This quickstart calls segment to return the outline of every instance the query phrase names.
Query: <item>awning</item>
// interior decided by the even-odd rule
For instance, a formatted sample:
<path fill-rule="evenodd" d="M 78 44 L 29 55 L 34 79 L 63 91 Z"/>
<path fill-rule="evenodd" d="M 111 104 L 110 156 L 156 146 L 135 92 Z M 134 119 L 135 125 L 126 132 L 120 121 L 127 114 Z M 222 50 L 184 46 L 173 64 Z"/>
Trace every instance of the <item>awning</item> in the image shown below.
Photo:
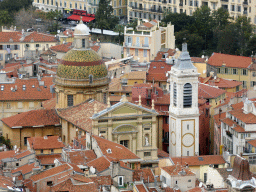
<path fill-rule="evenodd" d="M 72 15 L 67 18 L 67 19 L 71 20 L 80 21 L 81 15 Z M 94 17 L 82 16 L 82 21 L 85 22 L 89 22 L 95 20 L 95 18 Z"/>

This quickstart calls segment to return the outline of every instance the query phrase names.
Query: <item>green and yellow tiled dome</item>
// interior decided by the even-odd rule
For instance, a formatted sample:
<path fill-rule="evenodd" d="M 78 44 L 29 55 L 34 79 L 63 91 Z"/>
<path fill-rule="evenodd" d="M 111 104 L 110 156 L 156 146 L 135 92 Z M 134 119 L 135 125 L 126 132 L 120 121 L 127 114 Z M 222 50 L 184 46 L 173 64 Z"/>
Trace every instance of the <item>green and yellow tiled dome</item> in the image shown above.
<path fill-rule="evenodd" d="M 107 69 L 101 58 L 95 51 L 91 49 L 85 50 L 77 50 L 73 49 L 69 51 L 63 56 L 61 64 L 58 65 L 57 74 L 58 77 L 72 79 L 88 79 L 90 74 L 95 78 L 102 78 L 107 76 Z"/>

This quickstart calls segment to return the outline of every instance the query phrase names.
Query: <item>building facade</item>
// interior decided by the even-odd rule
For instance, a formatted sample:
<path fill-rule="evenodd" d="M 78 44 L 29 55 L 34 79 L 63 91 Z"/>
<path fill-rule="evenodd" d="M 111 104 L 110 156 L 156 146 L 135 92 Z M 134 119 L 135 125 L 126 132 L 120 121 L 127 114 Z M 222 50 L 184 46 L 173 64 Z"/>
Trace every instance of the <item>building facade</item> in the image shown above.
<path fill-rule="evenodd" d="M 250 19 L 252 23 L 256 24 L 256 2 L 252 0 L 230 0 L 232 1 L 224 0 L 153 0 L 155 1 L 147 0 L 142 2 L 135 0 L 128 0 L 127 12 L 127 16 L 130 21 L 135 18 L 140 19 L 151 19 L 162 20 L 165 14 L 169 12 L 178 13 L 185 13 L 191 16 L 196 9 L 204 5 L 208 6 L 212 11 L 216 10 L 222 7 L 228 11 L 231 17 L 236 18 L 239 16 L 245 15 Z"/>
<path fill-rule="evenodd" d="M 170 134 L 170 142 L 169 153 L 171 157 L 176 156 L 190 156 L 199 155 L 199 119 L 198 96 L 198 75 L 197 68 L 193 66 L 188 52 L 187 51 L 187 45 L 185 42 L 182 46 L 182 51 L 180 56 L 176 64 L 171 68 L 170 75 L 170 84 L 171 88 L 170 95 L 170 106 L 169 110 L 170 124 L 169 130 Z"/>
<path fill-rule="evenodd" d="M 134 60 L 138 60 L 140 62 L 148 62 L 156 57 L 158 50 L 159 52 L 161 48 L 169 48 L 174 49 L 175 45 L 174 26 L 169 23 L 166 27 L 159 27 L 159 22 L 155 20 L 152 21 L 144 23 L 139 22 L 138 20 L 138 25 L 135 30 L 131 28 L 126 28 L 125 26 L 124 33 L 124 56 L 130 55 L 134 55 Z"/>

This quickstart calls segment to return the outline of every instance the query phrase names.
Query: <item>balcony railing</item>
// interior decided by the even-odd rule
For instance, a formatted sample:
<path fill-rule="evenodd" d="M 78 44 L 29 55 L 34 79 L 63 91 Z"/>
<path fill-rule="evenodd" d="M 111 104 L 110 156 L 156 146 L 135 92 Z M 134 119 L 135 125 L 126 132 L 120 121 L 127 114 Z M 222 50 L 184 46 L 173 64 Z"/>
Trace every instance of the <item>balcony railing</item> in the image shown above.
<path fill-rule="evenodd" d="M 166 4 L 167 2 L 168 1 L 163 1 L 162 3 Z"/>
<path fill-rule="evenodd" d="M 163 13 L 163 10 L 161 9 L 156 9 L 152 8 L 150 9 L 139 7 L 131 6 L 133 10 L 134 9 L 144 11 L 152 12 Z"/>
<path fill-rule="evenodd" d="M 249 13 L 246 11 L 244 11 L 243 14 L 246 15 Z"/>
<path fill-rule="evenodd" d="M 133 43 L 125 43 L 125 46 L 128 47 L 143 47 L 141 48 L 145 47 L 143 48 L 149 48 L 149 44 L 144 44 L 138 43 L 140 44 L 136 43 L 132 44 Z"/>
<path fill-rule="evenodd" d="M 244 1 L 243 4 L 244 5 L 248 5 L 248 1 Z"/>
<path fill-rule="evenodd" d="M 229 0 L 220 0 L 223 2 L 229 2 Z"/>

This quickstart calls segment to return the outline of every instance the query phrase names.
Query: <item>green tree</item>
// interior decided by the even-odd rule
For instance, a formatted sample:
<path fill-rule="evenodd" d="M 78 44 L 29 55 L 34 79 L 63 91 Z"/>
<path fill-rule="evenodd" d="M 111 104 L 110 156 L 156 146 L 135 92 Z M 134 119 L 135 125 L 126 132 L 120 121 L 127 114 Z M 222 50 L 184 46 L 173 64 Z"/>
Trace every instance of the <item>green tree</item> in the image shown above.
<path fill-rule="evenodd" d="M 213 11 L 212 16 L 213 20 L 213 24 L 214 28 L 217 28 L 222 30 L 223 29 L 229 24 L 229 18 L 230 20 L 229 12 L 225 9 L 221 7 L 217 10 Z"/>
<path fill-rule="evenodd" d="M 251 56 L 252 54 L 256 54 L 256 45 L 255 47 L 256 43 L 256 35 L 253 36 L 249 39 L 247 48 L 246 49 L 245 56 Z"/>
<path fill-rule="evenodd" d="M 117 23 L 114 24 L 114 22 L 118 21 L 117 17 L 116 17 L 112 15 L 113 11 L 113 9 L 111 5 L 110 4 L 110 0 L 100 0 L 99 3 L 99 5 L 96 13 L 95 16 L 96 23 L 95 24 L 97 28 L 101 29 L 102 35 L 103 33 L 103 29 L 108 29 L 112 30 Z"/>
<path fill-rule="evenodd" d="M 58 19 L 62 16 L 61 11 L 56 11 L 58 10 L 52 11 L 53 10 L 49 11 L 46 15 L 46 18 L 50 21 L 51 29 L 52 32 L 54 32 L 54 29 L 57 29 L 58 25 L 57 23 L 55 26 L 54 28 L 53 22 L 54 20 L 58 21 Z"/>
<path fill-rule="evenodd" d="M 116 25 L 115 29 L 113 30 L 119 33 L 119 44 L 120 44 L 123 38 L 124 28 L 124 26 L 119 24 L 120 25 Z"/>
<path fill-rule="evenodd" d="M 23 8 L 27 9 L 28 8 L 32 6 L 32 4 L 33 0 L 2 0 L 4 1 L 0 2 L 0 10 L 8 10 L 9 14 L 10 13 L 16 12 Z"/>
<path fill-rule="evenodd" d="M 7 10 L 0 10 L 0 26 L 3 25 L 10 25 L 13 21 L 13 20 L 9 14 Z"/>
<path fill-rule="evenodd" d="M 138 22 L 137 18 L 136 18 L 131 21 L 130 22 L 127 27 L 132 27 L 134 31 L 135 29 L 136 31 L 136 29 Z"/>
<path fill-rule="evenodd" d="M 197 34 L 196 33 L 192 34 L 187 30 L 182 30 L 184 31 L 176 32 L 175 35 L 176 41 L 176 45 L 181 51 L 182 45 L 183 41 L 184 43 L 184 38 L 186 38 L 186 41 L 188 45 L 188 49 L 190 53 L 191 56 L 200 56 L 201 51 L 202 53 L 202 48 L 204 44 L 204 41 L 202 37 Z"/>

